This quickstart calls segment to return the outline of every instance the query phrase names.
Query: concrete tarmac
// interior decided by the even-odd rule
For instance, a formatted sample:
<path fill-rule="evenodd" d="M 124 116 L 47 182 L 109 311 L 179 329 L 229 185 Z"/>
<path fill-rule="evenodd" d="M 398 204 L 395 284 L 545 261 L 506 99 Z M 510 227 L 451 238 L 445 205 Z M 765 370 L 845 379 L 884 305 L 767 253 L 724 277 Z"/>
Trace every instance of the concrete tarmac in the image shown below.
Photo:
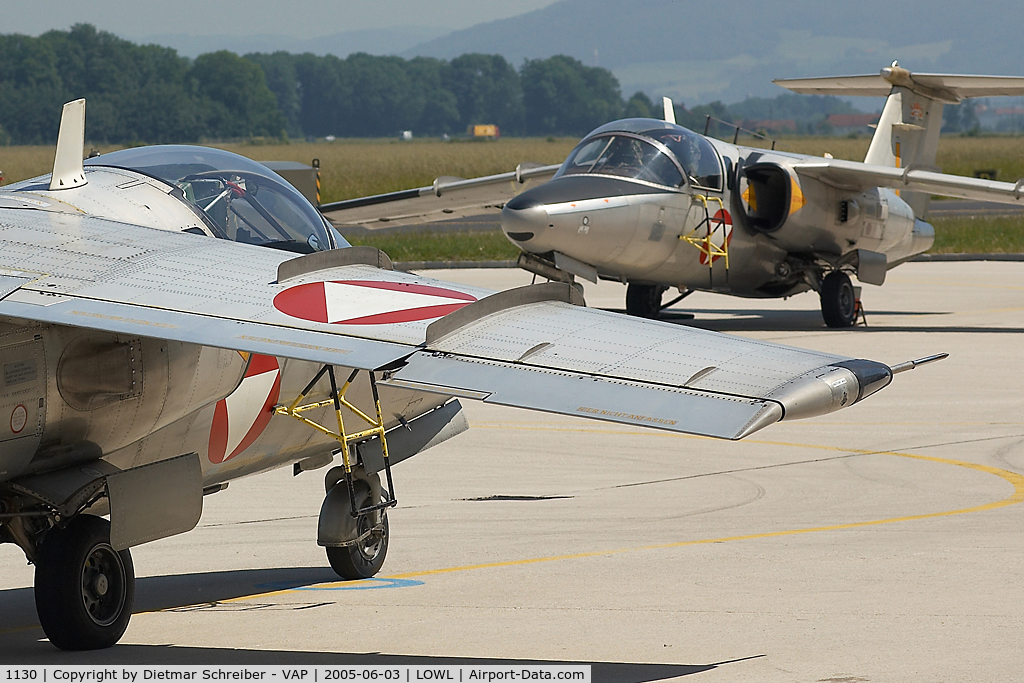
<path fill-rule="evenodd" d="M 391 547 L 382 573 L 371 582 L 339 583 L 315 543 L 316 519 L 323 493 L 321 471 L 294 477 L 285 469 L 232 483 L 230 489 L 209 497 L 197 530 L 133 549 L 138 585 L 137 612 L 120 645 L 102 652 L 66 653 L 53 649 L 35 624 L 31 569 L 16 546 L 0 545 L 0 663 L 421 663 L 592 662 L 594 680 L 636 683 L 686 677 L 709 681 L 923 681 L 1018 680 L 1024 667 L 1024 425 L 1020 379 L 1024 374 L 1024 263 L 908 263 L 891 272 L 884 287 L 863 287 L 868 326 L 839 331 L 823 328 L 815 294 L 762 302 L 698 293 L 681 302 L 699 327 L 894 363 L 946 350 L 950 359 L 897 376 L 885 391 L 833 416 L 772 426 L 742 442 L 727 442 L 465 402 L 471 431 L 395 467 L 398 508 L 390 513 Z M 529 283 L 528 273 L 510 270 L 429 272 L 431 276 L 502 288 Z M 589 305 L 622 307 L 621 284 L 586 285 Z"/>

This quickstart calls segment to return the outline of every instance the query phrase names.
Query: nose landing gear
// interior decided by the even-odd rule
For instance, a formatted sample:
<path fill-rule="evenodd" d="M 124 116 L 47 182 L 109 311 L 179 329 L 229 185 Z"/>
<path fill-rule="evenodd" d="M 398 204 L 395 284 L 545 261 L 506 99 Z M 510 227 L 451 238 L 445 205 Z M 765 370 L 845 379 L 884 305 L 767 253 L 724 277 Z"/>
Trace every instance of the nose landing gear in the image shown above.
<path fill-rule="evenodd" d="M 389 543 L 389 530 L 386 510 L 378 510 L 362 514 L 353 519 L 344 519 L 349 514 L 345 500 L 335 504 L 339 511 L 331 516 L 331 503 L 326 502 L 321 514 L 320 542 L 327 535 L 347 538 L 343 544 L 325 546 L 326 552 L 331 568 L 342 578 L 348 580 L 366 579 L 375 576 L 384 563 Z M 356 510 L 370 509 L 380 501 L 374 499 L 373 488 L 380 489 L 376 481 L 369 482 L 363 479 L 356 479 L 354 487 L 356 498 Z M 343 482 L 335 485 L 336 491 L 328 492 L 329 499 L 332 495 L 347 498 L 348 491 Z M 354 525 L 354 529 L 347 531 L 349 525 Z"/>
<path fill-rule="evenodd" d="M 651 284 L 629 283 L 627 287 L 626 298 L 626 312 L 630 315 L 643 318 L 656 319 L 662 307 L 661 303 L 663 295 L 668 288 L 662 285 Z"/>

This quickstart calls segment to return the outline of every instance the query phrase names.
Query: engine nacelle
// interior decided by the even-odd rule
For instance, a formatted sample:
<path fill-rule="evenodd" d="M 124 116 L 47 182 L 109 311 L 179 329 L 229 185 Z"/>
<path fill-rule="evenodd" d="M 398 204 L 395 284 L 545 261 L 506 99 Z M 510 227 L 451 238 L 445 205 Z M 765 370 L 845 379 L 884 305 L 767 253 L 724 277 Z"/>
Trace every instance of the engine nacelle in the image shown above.
<path fill-rule="evenodd" d="M 931 225 L 915 218 L 913 210 L 895 191 L 883 188 L 872 188 L 862 191 L 841 190 L 814 179 L 799 176 L 785 160 L 762 159 L 737 170 L 738 197 L 736 204 L 743 221 L 750 230 L 768 236 L 774 245 L 793 253 L 811 252 L 842 257 L 855 250 L 884 254 L 889 264 L 928 250 L 934 240 Z"/>
<path fill-rule="evenodd" d="M 228 395 L 239 385 L 248 361 L 239 352 L 164 340 L 96 332 L 62 326 L 0 325 L 10 331 L 0 343 L 5 363 L 26 378 L 9 401 L 15 406 L 15 427 L 19 427 L 17 456 L 8 457 L 0 481 L 26 473 L 47 471 L 92 459 L 122 449 Z M 4 453 L 15 453 L 13 441 Z M 7 358 L 20 359 L 16 368 Z"/>

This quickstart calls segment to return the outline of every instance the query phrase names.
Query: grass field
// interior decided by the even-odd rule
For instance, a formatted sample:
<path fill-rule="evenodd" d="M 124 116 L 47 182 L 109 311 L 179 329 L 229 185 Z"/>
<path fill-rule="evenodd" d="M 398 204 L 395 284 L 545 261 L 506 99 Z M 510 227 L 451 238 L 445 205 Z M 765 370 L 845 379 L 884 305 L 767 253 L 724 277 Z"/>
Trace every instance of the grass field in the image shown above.
<path fill-rule="evenodd" d="M 384 251 L 395 261 L 459 261 L 514 260 L 518 255 L 518 249 L 511 244 L 498 229 L 492 232 L 459 232 L 439 233 L 417 232 L 381 236 L 369 234 L 349 237 L 352 244 L 374 246 Z M 936 233 L 936 241 L 929 253 L 1024 253 L 1024 220 L 1008 217 L 940 219 L 933 221 Z"/>
<path fill-rule="evenodd" d="M 322 202 L 326 202 L 427 185 L 440 175 L 471 177 L 513 170 L 518 163 L 528 161 L 549 164 L 561 162 L 578 140 L 571 138 L 541 139 L 507 138 L 488 142 L 445 142 L 427 139 L 404 142 L 393 140 L 340 140 L 332 142 L 257 145 L 251 144 L 217 144 L 213 145 L 260 161 L 289 160 L 309 164 L 315 157 L 320 160 L 322 172 Z M 396 260 L 486 260 L 514 258 L 517 250 L 499 233 L 452 233 L 437 235 L 414 233 L 409 235 L 353 238 L 353 242 L 372 243 L 388 252 Z M 1013 181 L 1024 176 L 1024 137 L 942 137 L 937 162 L 946 172 L 970 176 L 977 170 L 995 169 L 999 180 Z M 1024 253 L 1024 223 L 1014 218 L 956 219 L 935 220 L 937 238 L 932 253 Z M 24 147 L 0 147 L 0 168 L 7 183 L 44 174 L 52 168 L 53 148 L 44 146 Z M 779 138 L 778 149 L 813 155 L 831 153 L 834 157 L 861 161 L 869 144 L 868 137 L 844 138 Z M 100 146 L 100 152 L 114 151 L 118 147 Z"/>
<path fill-rule="evenodd" d="M 349 241 L 355 245 L 375 246 L 385 252 L 393 261 L 474 261 L 515 260 L 520 251 L 508 240 L 500 230 L 492 231 L 454 232 L 439 233 L 415 232 L 382 236 L 369 234 L 349 237 Z"/>
<path fill-rule="evenodd" d="M 471 177 L 511 171 L 521 162 L 530 161 L 545 164 L 561 163 L 576 143 L 577 139 L 559 138 L 550 140 L 532 138 L 518 139 L 507 138 L 488 142 L 444 142 L 435 139 L 404 142 L 393 140 L 348 140 L 331 142 L 256 145 L 248 144 L 211 144 L 259 161 L 293 161 L 310 164 L 314 158 L 321 161 L 322 203 L 427 185 L 440 175 Z M 0 146 L 0 171 L 4 172 L 5 184 L 47 173 L 52 169 L 54 148 L 43 146 Z M 116 146 L 99 146 L 101 153 L 121 149 Z"/>

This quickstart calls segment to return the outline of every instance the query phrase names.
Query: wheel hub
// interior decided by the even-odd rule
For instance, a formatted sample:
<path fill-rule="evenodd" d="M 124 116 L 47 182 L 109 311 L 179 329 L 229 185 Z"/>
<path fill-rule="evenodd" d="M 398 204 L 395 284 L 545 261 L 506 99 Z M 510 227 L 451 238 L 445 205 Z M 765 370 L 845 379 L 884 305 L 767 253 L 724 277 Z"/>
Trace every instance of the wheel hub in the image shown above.
<path fill-rule="evenodd" d="M 360 517 L 358 524 L 358 531 L 360 536 L 370 531 L 369 535 L 362 541 L 357 544 L 357 549 L 364 559 L 369 562 L 375 559 L 380 550 L 383 540 L 382 533 L 371 529 L 373 525 L 371 519 L 371 515 L 365 515 Z"/>
<path fill-rule="evenodd" d="M 123 567 L 117 554 L 110 545 L 102 544 L 96 546 L 87 557 L 82 570 L 81 595 L 86 612 L 92 621 L 100 626 L 107 626 L 117 620 L 124 602 L 126 581 Z"/>

